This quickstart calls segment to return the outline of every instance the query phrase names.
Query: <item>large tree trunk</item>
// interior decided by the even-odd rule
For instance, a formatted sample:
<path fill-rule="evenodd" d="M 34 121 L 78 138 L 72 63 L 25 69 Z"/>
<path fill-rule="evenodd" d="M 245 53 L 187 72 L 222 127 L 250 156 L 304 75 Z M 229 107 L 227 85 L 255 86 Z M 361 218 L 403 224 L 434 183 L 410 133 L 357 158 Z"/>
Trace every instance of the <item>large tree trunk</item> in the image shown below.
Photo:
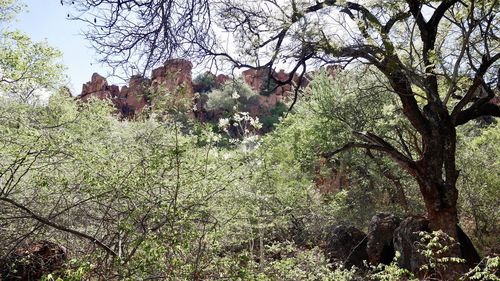
<path fill-rule="evenodd" d="M 435 104 L 423 110 L 429 122 L 430 126 L 429 134 L 423 136 L 423 154 L 421 160 L 416 163 L 417 169 L 416 177 L 426 206 L 428 218 L 431 224 L 431 229 L 436 230 L 441 229 L 453 238 L 457 238 L 456 230 L 456 226 L 458 222 L 457 211 L 457 206 L 458 192 L 456 185 L 458 174 L 455 163 L 456 145 L 456 131 L 446 110 Z"/>
<path fill-rule="evenodd" d="M 423 137 L 424 154 L 420 161 L 417 162 L 417 169 L 416 178 L 425 203 L 430 229 L 434 231 L 441 230 L 454 239 L 457 243 L 452 246 L 448 252 L 444 255 L 450 257 L 463 257 L 468 255 L 461 252 L 460 241 L 458 230 L 458 213 L 457 206 L 458 192 L 456 185 L 458 174 L 455 164 L 456 130 L 449 120 L 448 116 L 439 116 L 438 122 L 431 122 L 431 134 Z M 463 273 L 466 268 L 460 264 L 450 264 L 445 271 L 440 273 L 440 277 L 446 280 L 455 280 Z"/>

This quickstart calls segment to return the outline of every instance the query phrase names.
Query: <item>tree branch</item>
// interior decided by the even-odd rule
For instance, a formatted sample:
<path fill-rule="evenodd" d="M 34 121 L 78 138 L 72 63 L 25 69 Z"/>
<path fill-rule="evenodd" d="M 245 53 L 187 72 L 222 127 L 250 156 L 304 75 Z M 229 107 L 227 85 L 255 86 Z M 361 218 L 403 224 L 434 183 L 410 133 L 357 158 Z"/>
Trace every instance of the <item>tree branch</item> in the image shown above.
<path fill-rule="evenodd" d="M 476 106 L 474 105 L 465 110 L 461 111 L 456 117 L 454 124 L 456 126 L 462 125 L 476 118 L 483 116 L 491 116 L 500 117 L 500 106 L 492 103 L 486 102 L 488 103 L 479 104 Z"/>
<path fill-rule="evenodd" d="M 73 229 L 71 229 L 53 222 L 48 219 L 37 214 L 28 208 L 24 206 L 9 198 L 0 197 L 0 201 L 6 202 L 22 210 L 28 214 L 34 219 L 44 224 L 65 232 L 70 233 L 90 241 L 94 243 L 104 250 L 109 254 L 115 257 L 117 256 L 117 253 L 110 248 L 106 245 L 96 238 L 89 235 Z"/>
<path fill-rule="evenodd" d="M 322 154 L 324 157 L 329 158 L 339 153 L 350 149 L 357 148 L 364 148 L 370 150 L 376 150 L 384 153 L 394 160 L 398 164 L 405 170 L 409 172 L 411 175 L 416 176 L 417 168 L 415 162 L 410 159 L 396 149 L 390 144 L 381 138 L 372 133 L 352 132 L 355 136 L 366 141 L 366 143 L 352 142 L 348 143 L 342 147 L 334 151 Z"/>
<path fill-rule="evenodd" d="M 451 115 L 453 121 L 456 123 L 457 117 L 462 109 L 474 98 L 477 93 L 478 88 L 483 85 L 483 77 L 491 65 L 496 61 L 500 59 L 500 53 L 497 54 L 490 58 L 483 57 L 482 63 L 477 71 L 472 84 L 469 88 L 466 94 L 459 102 L 454 108 Z"/>

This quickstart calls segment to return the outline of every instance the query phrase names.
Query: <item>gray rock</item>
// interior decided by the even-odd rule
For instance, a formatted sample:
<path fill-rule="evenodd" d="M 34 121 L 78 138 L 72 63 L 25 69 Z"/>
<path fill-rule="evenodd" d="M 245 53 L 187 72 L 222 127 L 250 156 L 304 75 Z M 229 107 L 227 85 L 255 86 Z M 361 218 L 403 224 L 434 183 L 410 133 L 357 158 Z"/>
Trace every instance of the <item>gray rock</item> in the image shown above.
<path fill-rule="evenodd" d="M 366 249 L 367 241 L 366 234 L 354 227 L 343 225 L 338 225 L 328 234 L 325 251 L 326 255 L 330 260 L 332 262 L 341 262 L 345 267 L 349 268 L 353 266 L 362 267 L 364 266 L 363 260 L 368 260 Z"/>
<path fill-rule="evenodd" d="M 393 260 L 395 252 L 393 241 L 393 234 L 395 230 L 401 223 L 401 219 L 391 214 L 385 213 L 381 213 L 374 216 L 371 220 L 369 224 L 367 239 L 367 252 L 370 263 L 376 265 L 380 263 L 389 264 Z"/>

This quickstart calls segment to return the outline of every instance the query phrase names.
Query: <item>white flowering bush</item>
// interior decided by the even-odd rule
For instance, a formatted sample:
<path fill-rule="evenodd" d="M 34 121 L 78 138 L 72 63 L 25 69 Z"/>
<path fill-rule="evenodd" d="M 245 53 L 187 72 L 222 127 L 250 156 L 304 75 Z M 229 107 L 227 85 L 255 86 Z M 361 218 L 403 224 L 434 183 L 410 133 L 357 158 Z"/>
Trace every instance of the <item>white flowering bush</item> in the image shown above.
<path fill-rule="evenodd" d="M 253 117 L 247 112 L 237 112 L 229 118 L 223 118 L 219 119 L 218 125 L 220 129 L 224 131 L 229 136 L 232 143 L 240 142 L 246 146 L 254 144 L 258 141 L 258 137 L 257 133 L 262 127 L 258 117 Z"/>

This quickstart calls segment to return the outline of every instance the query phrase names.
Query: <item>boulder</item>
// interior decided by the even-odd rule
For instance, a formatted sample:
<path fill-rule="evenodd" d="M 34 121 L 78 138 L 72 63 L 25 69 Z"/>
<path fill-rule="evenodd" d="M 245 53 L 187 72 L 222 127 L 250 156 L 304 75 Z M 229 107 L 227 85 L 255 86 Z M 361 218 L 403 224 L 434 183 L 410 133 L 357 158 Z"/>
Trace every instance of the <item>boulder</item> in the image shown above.
<path fill-rule="evenodd" d="M 372 218 L 369 224 L 367 239 L 367 252 L 370 263 L 374 265 L 381 263 L 390 264 L 394 257 L 395 251 L 393 241 L 393 234 L 395 230 L 401 223 L 401 219 L 392 214 L 384 213 L 379 213 Z"/>
<path fill-rule="evenodd" d="M 16 249 L 0 262 L 0 280 L 6 281 L 15 280 L 39 280 L 44 275 L 61 269 L 68 258 L 68 252 L 66 248 L 60 245 L 47 241 L 37 241 Z"/>
<path fill-rule="evenodd" d="M 425 217 L 417 216 L 412 216 L 405 218 L 395 230 L 393 238 L 394 250 L 399 252 L 400 254 L 398 261 L 400 267 L 410 270 L 412 272 L 417 272 L 426 262 L 425 258 L 418 252 L 417 241 L 419 241 L 420 237 L 418 233 L 422 231 L 429 231 L 429 221 Z"/>
<path fill-rule="evenodd" d="M 460 243 L 460 250 L 462 254 L 462 256 L 466 261 L 465 265 L 466 263 L 467 268 L 473 268 L 481 262 L 481 258 L 479 254 L 474 246 L 472 242 L 465 232 L 461 229 L 461 227 L 457 225 L 458 242 Z"/>
<path fill-rule="evenodd" d="M 366 238 L 366 234 L 353 226 L 340 225 L 333 228 L 331 232 L 327 236 L 325 251 L 326 255 L 330 260 L 332 262 L 338 262 L 349 268 L 353 266 L 362 267 L 364 266 L 364 260 L 368 260 L 368 256 L 366 250 L 367 241 Z"/>
<path fill-rule="evenodd" d="M 413 216 L 403 220 L 394 232 L 393 242 L 394 244 L 394 250 L 399 252 L 401 254 L 398 260 L 399 266 L 415 273 L 420 277 L 425 273 L 420 271 L 422 265 L 426 264 L 426 258 L 419 253 L 417 247 L 420 237 L 418 233 L 422 231 L 430 232 L 429 226 L 429 222 L 425 217 Z M 472 268 L 480 263 L 481 259 L 473 244 L 470 239 L 462 229 L 457 225 L 458 242 L 460 245 L 460 251 L 463 259 L 465 259 L 465 268 Z"/>

